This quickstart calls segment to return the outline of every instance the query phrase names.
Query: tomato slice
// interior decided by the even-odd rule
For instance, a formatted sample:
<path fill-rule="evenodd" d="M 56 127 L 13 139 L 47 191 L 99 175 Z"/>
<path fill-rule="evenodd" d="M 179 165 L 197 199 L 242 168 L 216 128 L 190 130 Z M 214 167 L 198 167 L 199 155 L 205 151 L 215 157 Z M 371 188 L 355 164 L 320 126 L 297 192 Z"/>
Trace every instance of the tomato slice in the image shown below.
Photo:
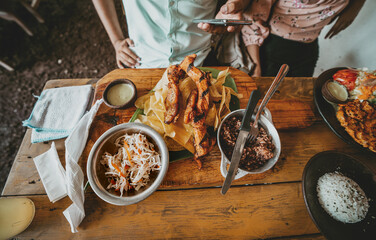
<path fill-rule="evenodd" d="M 348 91 L 352 91 L 355 87 L 356 86 L 355 82 L 358 76 L 358 71 L 350 69 L 345 69 L 337 71 L 333 76 L 333 79 L 346 87 Z"/>

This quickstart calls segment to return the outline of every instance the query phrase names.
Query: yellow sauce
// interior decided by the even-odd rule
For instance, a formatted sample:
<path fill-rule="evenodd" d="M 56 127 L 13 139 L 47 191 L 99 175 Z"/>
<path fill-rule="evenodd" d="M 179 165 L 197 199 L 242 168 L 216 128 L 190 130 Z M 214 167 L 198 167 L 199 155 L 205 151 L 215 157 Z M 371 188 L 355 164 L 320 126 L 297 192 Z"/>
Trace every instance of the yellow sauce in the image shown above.
<path fill-rule="evenodd" d="M 337 83 L 335 82 L 329 82 L 327 86 L 329 91 L 332 95 L 332 96 L 341 101 L 346 101 L 348 97 L 348 94 L 346 89 Z"/>
<path fill-rule="evenodd" d="M 120 83 L 115 85 L 110 88 L 107 94 L 107 99 L 110 104 L 116 106 L 120 106 L 125 104 L 133 97 L 134 93 L 134 89 L 128 84 L 124 83 Z"/>
<path fill-rule="evenodd" d="M 31 222 L 34 217 L 35 209 L 33 202 L 29 199 L 25 198 L 4 198 L 0 200 L 0 239 L 7 239 L 15 236 L 23 231 L 29 226 Z"/>

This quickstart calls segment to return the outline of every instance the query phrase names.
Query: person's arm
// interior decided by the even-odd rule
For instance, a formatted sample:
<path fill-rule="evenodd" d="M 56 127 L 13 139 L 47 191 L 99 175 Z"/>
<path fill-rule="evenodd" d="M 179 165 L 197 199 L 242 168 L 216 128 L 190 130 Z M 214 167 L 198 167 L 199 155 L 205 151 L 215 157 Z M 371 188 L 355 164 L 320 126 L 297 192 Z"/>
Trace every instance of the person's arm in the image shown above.
<path fill-rule="evenodd" d="M 227 19 L 242 20 L 243 18 L 242 13 L 246 8 L 250 2 L 252 0 L 228 0 L 220 9 L 215 18 L 218 19 Z M 197 27 L 207 32 L 218 34 L 222 33 L 240 31 L 240 27 L 230 26 L 224 27 L 226 26 L 218 26 L 206 23 L 199 23 Z"/>
<path fill-rule="evenodd" d="M 338 16 L 336 22 L 326 35 L 324 39 L 329 38 L 329 39 L 336 35 L 340 32 L 348 27 L 354 20 L 358 14 L 362 7 L 365 1 L 366 0 L 350 0 L 350 1 L 348 5 Z"/>
<path fill-rule="evenodd" d="M 113 0 L 93 0 L 93 3 L 99 16 L 102 23 L 107 33 L 116 52 L 116 61 L 119 68 L 124 68 L 124 66 L 133 67 L 139 64 L 138 62 L 139 58 L 129 47 L 134 45 L 132 40 L 128 38 L 125 38 L 122 31 L 118 20 L 114 2 Z"/>
<path fill-rule="evenodd" d="M 252 75 L 250 76 L 257 77 L 261 77 L 261 65 L 259 51 L 259 46 L 255 44 L 252 44 L 247 46 L 247 51 L 251 59 L 254 64 L 254 68 L 252 70 Z"/>
<path fill-rule="evenodd" d="M 261 77 L 261 64 L 259 50 L 264 41 L 269 35 L 270 30 L 267 21 L 271 12 L 272 7 L 276 0 L 265 0 L 261 1 L 253 1 L 251 5 L 244 12 L 244 18 L 252 20 L 255 22 L 251 25 L 247 25 L 243 26 L 241 31 L 244 44 L 246 46 L 248 54 L 255 65 L 252 71 L 252 76 L 257 77 Z"/>

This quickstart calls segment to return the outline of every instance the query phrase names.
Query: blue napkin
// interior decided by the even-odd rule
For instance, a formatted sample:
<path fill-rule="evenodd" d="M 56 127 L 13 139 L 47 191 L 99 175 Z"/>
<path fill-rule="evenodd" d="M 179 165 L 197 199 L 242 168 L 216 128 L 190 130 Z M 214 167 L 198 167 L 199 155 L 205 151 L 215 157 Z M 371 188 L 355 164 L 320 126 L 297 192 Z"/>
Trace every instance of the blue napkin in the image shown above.
<path fill-rule="evenodd" d="M 23 125 L 33 129 L 31 138 L 31 142 L 35 143 L 53 140 L 67 137 L 85 113 L 89 103 L 92 90 L 91 85 L 86 85 L 82 86 L 77 86 L 56 88 L 44 90 L 38 99 L 29 118 L 23 122 Z"/>

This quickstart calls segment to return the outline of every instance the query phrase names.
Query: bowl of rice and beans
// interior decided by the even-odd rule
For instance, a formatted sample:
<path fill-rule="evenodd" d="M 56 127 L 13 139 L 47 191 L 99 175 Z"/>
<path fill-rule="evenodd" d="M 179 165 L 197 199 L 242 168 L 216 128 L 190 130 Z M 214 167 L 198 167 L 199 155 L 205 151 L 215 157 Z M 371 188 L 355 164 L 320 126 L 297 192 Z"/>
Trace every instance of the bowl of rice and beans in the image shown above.
<path fill-rule="evenodd" d="M 169 164 L 169 156 L 166 144 L 160 134 L 150 127 L 144 124 L 138 123 L 124 123 L 111 128 L 99 137 L 92 148 L 89 155 L 87 165 L 87 174 L 90 185 L 95 193 L 103 200 L 114 205 L 130 205 L 142 201 L 155 192 L 161 183 L 167 172 Z"/>
<path fill-rule="evenodd" d="M 239 164 L 238 172 L 234 179 L 238 179 L 248 174 L 256 174 L 264 172 L 272 168 L 276 163 L 278 161 L 281 150 L 281 145 L 278 133 L 272 122 L 270 111 L 265 108 L 264 113 L 260 118 L 259 123 L 259 132 L 256 138 L 252 142 L 249 138 L 245 144 L 243 152 Z M 245 109 L 239 109 L 230 113 L 224 118 L 219 126 L 217 136 L 219 148 L 221 152 L 221 173 L 224 178 L 227 174 L 227 167 L 230 163 L 233 151 L 237 138 Z"/>
<path fill-rule="evenodd" d="M 334 151 L 326 151 L 317 154 L 310 159 L 305 167 L 303 174 L 303 183 L 302 183 L 304 199 L 309 213 L 313 221 L 325 237 L 329 239 L 375 239 L 376 233 L 376 206 L 375 202 L 376 196 L 376 174 L 360 161 L 348 155 Z"/>

